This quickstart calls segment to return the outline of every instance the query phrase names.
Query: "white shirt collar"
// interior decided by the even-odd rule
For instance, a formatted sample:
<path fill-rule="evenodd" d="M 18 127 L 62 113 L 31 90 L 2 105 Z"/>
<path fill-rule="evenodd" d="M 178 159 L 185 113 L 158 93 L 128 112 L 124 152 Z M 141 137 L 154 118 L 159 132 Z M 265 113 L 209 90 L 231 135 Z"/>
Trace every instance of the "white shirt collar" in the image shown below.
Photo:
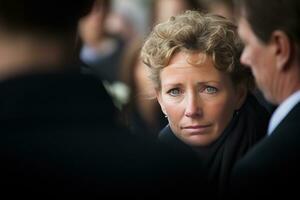
<path fill-rule="evenodd" d="M 286 99 L 286 100 L 282 102 L 279 106 L 274 112 L 270 120 L 269 126 L 268 129 L 268 135 L 271 135 L 272 133 L 275 129 L 280 123 L 288 114 L 296 105 L 299 101 L 300 103 L 300 90 L 299 90 L 293 94 Z"/>

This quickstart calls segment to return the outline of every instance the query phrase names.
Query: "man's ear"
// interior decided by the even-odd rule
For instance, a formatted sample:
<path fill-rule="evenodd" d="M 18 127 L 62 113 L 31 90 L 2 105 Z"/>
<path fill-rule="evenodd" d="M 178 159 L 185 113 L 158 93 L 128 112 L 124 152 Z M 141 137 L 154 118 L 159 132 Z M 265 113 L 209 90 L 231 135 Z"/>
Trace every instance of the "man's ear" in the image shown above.
<path fill-rule="evenodd" d="M 272 33 L 271 40 L 275 47 L 276 63 L 276 68 L 279 70 L 285 70 L 288 65 L 287 64 L 289 61 L 291 56 L 292 48 L 290 40 L 286 33 L 285 33 L 282 31 L 277 30 Z"/>
<path fill-rule="evenodd" d="M 236 102 L 235 106 L 236 105 L 235 109 L 238 110 L 239 110 L 245 101 L 245 100 L 247 96 L 248 91 L 246 87 L 247 86 L 242 85 L 238 85 L 240 86 L 237 86 L 236 91 Z"/>
<path fill-rule="evenodd" d="M 161 91 L 159 89 L 155 89 L 156 95 L 156 99 L 157 97 L 158 102 L 160 105 L 162 111 L 166 116 L 167 114 L 165 108 L 162 101 Z"/>

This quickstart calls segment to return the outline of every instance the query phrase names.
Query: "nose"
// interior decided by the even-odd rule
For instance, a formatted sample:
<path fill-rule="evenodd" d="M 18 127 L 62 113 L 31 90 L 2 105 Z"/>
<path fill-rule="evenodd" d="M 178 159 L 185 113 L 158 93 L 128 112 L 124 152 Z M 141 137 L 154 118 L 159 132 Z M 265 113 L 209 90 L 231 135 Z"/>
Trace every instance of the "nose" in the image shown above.
<path fill-rule="evenodd" d="M 193 118 L 198 117 L 199 117 L 203 115 L 203 112 L 201 106 L 201 102 L 200 97 L 194 94 L 187 96 L 186 104 L 185 115 L 187 117 Z"/>
<path fill-rule="evenodd" d="M 246 53 L 245 48 L 242 52 L 242 54 L 240 58 L 240 62 L 245 65 L 248 66 L 249 66 L 250 63 L 249 62 L 248 56 L 247 55 L 247 51 Z"/>

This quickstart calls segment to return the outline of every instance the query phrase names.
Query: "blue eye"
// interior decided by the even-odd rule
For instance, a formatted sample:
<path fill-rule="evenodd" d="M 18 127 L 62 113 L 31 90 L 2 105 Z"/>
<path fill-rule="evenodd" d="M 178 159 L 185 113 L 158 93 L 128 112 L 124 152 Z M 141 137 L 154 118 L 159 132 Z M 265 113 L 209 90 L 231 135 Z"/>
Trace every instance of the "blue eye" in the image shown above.
<path fill-rule="evenodd" d="M 211 86 L 207 86 L 204 91 L 209 94 L 214 94 L 219 90 L 216 88 Z"/>
<path fill-rule="evenodd" d="M 172 96 L 176 97 L 176 96 L 180 95 L 180 90 L 176 88 L 170 90 L 168 92 L 166 92 Z"/>

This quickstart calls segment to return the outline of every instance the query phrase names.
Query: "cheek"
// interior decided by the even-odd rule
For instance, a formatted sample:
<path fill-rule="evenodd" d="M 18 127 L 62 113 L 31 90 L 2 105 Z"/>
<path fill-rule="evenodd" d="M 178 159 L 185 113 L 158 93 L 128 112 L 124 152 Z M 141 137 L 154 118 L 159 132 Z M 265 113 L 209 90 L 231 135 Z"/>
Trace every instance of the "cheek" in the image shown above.
<path fill-rule="evenodd" d="M 184 107 L 182 103 L 173 103 L 167 102 L 169 103 L 164 103 L 164 107 L 168 118 L 169 123 L 174 131 L 174 129 L 178 129 L 179 129 L 180 123 L 184 115 Z M 175 130 L 177 131 L 179 130 Z"/>
<path fill-rule="evenodd" d="M 242 63 L 247 65 L 251 67 L 256 66 L 259 60 L 259 58 L 264 57 L 262 56 L 261 56 L 263 52 L 260 52 L 259 48 L 251 46 L 252 47 L 248 47 L 245 51 L 244 49 L 241 59 Z"/>
<path fill-rule="evenodd" d="M 228 116 L 229 114 L 232 110 L 232 106 L 228 103 L 227 103 L 221 102 L 223 103 L 218 103 L 213 106 L 210 107 L 210 112 L 213 117 L 214 115 L 214 118 L 221 119 L 219 118 L 224 118 L 224 116 Z"/>
<path fill-rule="evenodd" d="M 256 79 L 256 81 L 261 82 L 267 82 L 265 81 L 272 77 L 272 72 L 265 66 L 270 66 L 271 63 L 266 60 L 263 56 L 259 57 L 259 55 L 257 58 L 255 67 L 253 67 L 253 73 Z"/>
<path fill-rule="evenodd" d="M 181 117 L 181 114 L 183 110 L 182 106 L 178 104 L 170 103 L 165 103 L 164 106 L 166 112 L 169 120 L 174 121 L 172 122 L 176 122 L 178 123 Z"/>
<path fill-rule="evenodd" d="M 218 127 L 222 128 L 226 127 L 226 126 L 231 119 L 233 115 L 235 108 L 235 103 L 232 97 L 229 99 L 220 99 L 220 100 L 215 102 L 209 106 L 207 106 L 206 113 L 210 115 L 209 117 L 213 120 L 218 124 Z"/>

